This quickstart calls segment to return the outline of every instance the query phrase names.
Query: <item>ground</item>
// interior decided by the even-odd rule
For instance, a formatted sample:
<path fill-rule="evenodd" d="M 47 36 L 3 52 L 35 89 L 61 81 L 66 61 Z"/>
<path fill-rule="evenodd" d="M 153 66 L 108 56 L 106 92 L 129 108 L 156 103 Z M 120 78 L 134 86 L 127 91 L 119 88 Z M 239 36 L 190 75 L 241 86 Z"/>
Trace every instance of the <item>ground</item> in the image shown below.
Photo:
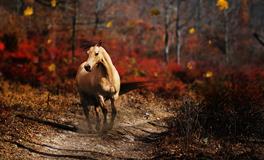
<path fill-rule="evenodd" d="M 188 102 L 190 107 L 194 106 L 191 102 L 195 95 L 189 93 L 181 97 L 176 97 L 172 98 L 158 95 L 146 90 L 135 90 L 122 95 L 117 103 L 118 114 L 113 129 L 105 133 L 98 132 L 94 129 L 88 129 L 86 120 L 79 102 L 79 98 L 76 92 L 56 94 L 51 93 L 45 89 L 35 88 L 28 85 L 13 83 L 6 81 L 1 81 L 0 96 L 0 159 L 109 159 L 203 159 L 207 160 L 214 159 L 263 159 L 264 155 L 264 145 L 263 140 L 249 139 L 238 139 L 235 141 L 226 137 L 219 138 L 209 134 L 201 136 L 199 132 L 191 133 L 193 116 L 188 114 L 187 110 Z M 92 109 L 92 122 L 94 125 L 94 112 Z"/>
<path fill-rule="evenodd" d="M 80 105 L 78 95 L 76 94 L 53 95 L 47 91 L 35 89 L 27 85 L 11 85 L 4 81 L 1 94 L 1 122 L 0 126 L 2 135 L 0 139 L 0 157 L 7 159 L 55 159 L 59 158 L 64 159 L 124 159 L 128 158 L 143 159 L 154 158 L 157 154 L 158 145 L 156 141 L 161 133 L 165 133 L 168 129 L 167 120 L 175 115 L 169 109 L 177 107 L 177 101 L 168 101 L 157 97 L 153 94 L 142 91 L 133 91 L 121 96 L 117 104 L 118 114 L 113 129 L 104 134 L 96 132 L 95 130 L 88 130 L 86 121 Z"/>

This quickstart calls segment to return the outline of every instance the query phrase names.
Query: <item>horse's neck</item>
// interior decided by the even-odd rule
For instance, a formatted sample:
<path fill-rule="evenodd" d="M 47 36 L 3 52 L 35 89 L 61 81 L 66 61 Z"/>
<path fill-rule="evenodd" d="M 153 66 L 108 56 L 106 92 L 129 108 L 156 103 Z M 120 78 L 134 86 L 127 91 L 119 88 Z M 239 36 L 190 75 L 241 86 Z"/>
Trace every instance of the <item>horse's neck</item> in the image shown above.
<path fill-rule="evenodd" d="M 106 77 L 110 80 L 109 81 L 113 83 L 113 79 L 114 73 L 113 74 L 114 70 L 114 67 L 109 55 L 106 53 L 104 53 L 104 59 L 102 64 L 105 69 L 106 73 Z"/>

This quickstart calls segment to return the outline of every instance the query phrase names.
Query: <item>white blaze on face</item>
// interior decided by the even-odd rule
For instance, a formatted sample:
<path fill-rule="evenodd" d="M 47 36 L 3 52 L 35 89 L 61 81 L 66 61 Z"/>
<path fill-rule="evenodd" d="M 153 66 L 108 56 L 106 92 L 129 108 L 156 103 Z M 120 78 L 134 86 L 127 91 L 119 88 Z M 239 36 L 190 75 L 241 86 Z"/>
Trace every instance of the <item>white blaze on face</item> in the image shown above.
<path fill-rule="evenodd" d="M 99 47 L 97 46 L 95 46 L 95 50 L 94 48 L 95 53 L 99 53 Z"/>
<path fill-rule="evenodd" d="M 97 57 L 96 59 L 96 53 L 99 53 L 99 47 L 98 46 L 94 46 L 94 48 L 89 52 L 91 52 L 89 56 L 87 61 L 87 65 L 91 67 L 91 70 L 97 62 L 96 61 Z"/>

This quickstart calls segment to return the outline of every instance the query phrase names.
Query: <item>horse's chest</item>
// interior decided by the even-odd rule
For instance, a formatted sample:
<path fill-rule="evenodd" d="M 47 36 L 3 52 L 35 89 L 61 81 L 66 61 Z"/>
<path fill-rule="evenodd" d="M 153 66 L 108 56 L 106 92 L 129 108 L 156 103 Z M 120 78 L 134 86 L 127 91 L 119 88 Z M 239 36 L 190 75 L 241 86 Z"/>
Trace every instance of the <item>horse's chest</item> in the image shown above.
<path fill-rule="evenodd" d="M 107 94 L 109 93 L 110 94 L 115 92 L 115 89 L 113 85 L 110 81 L 110 80 L 104 77 L 102 77 L 99 81 L 98 86 L 99 92 L 101 92 Z"/>
<path fill-rule="evenodd" d="M 88 82 L 90 84 L 86 86 L 88 87 L 90 92 L 106 95 L 113 92 L 114 88 L 113 85 L 107 77 L 99 76 L 97 75 Z"/>

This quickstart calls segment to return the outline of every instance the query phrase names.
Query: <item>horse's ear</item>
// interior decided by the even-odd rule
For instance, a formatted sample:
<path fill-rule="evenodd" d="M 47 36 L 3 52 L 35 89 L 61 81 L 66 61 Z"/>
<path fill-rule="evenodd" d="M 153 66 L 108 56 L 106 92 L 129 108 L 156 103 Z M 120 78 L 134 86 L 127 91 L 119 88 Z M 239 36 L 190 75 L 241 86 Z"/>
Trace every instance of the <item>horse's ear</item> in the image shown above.
<path fill-rule="evenodd" d="M 102 45 L 102 41 L 100 39 L 96 45 L 100 47 Z"/>

